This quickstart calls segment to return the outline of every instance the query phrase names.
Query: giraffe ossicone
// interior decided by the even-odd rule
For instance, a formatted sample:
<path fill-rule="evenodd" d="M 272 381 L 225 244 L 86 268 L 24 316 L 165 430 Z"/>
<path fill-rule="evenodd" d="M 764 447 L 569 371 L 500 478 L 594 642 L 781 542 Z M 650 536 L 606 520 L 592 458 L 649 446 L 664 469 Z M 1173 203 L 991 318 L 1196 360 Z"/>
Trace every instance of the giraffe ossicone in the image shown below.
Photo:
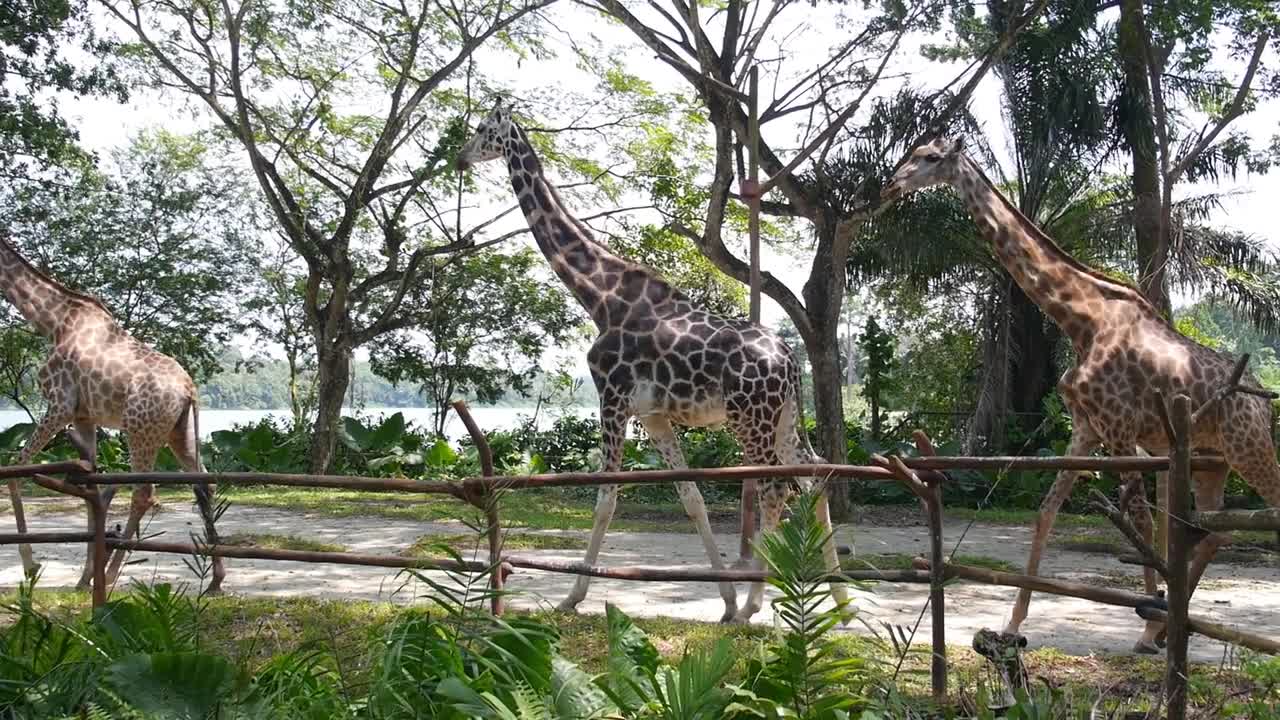
<path fill-rule="evenodd" d="M 725 318 L 701 308 L 650 269 L 619 257 L 595 239 L 589 229 L 572 215 L 545 175 L 539 158 L 502 102 L 483 120 L 457 156 L 460 171 L 484 161 L 504 158 L 512 187 L 537 244 L 558 277 L 590 316 L 599 333 L 586 356 L 600 402 L 604 471 L 619 471 L 628 419 L 637 417 L 671 469 L 688 468 L 671 425 L 700 426 L 726 425 L 740 442 L 746 462 L 759 465 L 820 463 L 803 431 L 799 367 L 793 351 L 771 331 L 745 320 Z M 724 569 L 701 495 L 694 482 L 677 482 L 677 490 L 685 510 L 694 523 L 712 568 Z M 762 533 L 776 528 L 792 490 L 793 480 L 769 480 L 759 484 Z M 599 488 L 590 541 L 583 561 L 594 565 L 617 503 L 617 485 Z M 746 622 L 763 606 L 763 583 L 753 583 L 746 604 L 738 610 L 732 582 L 718 585 L 726 608 L 722 620 Z M 582 575 L 559 607 L 572 611 L 586 596 L 590 579 Z M 834 535 L 823 551 L 828 569 L 839 569 Z M 825 493 L 819 501 L 819 519 L 831 529 Z M 833 595 L 840 604 L 848 599 L 844 585 L 833 584 Z"/>
<path fill-rule="evenodd" d="M 96 432 L 99 427 L 122 430 L 127 441 L 131 469 L 136 472 L 152 471 L 157 453 L 167 444 L 187 472 L 202 472 L 198 427 L 198 395 L 193 381 L 179 363 L 130 336 L 97 298 L 69 289 L 36 268 L 0 232 L 0 292 L 50 344 L 48 359 L 37 375 L 39 387 L 48 407 L 16 460 L 19 465 L 28 464 L 57 433 L 71 426 L 69 435 L 85 461 L 96 462 Z M 147 483 L 134 489 L 123 537 L 136 536 L 143 514 L 154 505 L 153 486 Z M 217 543 L 211 485 L 204 484 L 193 486 L 209 545 Z M 27 532 L 19 482 L 12 478 L 8 484 L 18 532 Z M 219 592 L 225 573 L 221 557 L 215 557 L 208 592 Z M 25 574 L 32 575 L 39 569 L 27 544 L 19 545 Z M 126 553 L 118 549 L 108 568 L 108 584 L 113 584 Z M 92 542 L 78 587 L 88 587 L 92 570 Z M 118 486 L 109 484 L 101 489 L 104 505 L 108 508 Z"/>
<path fill-rule="evenodd" d="M 1065 252 L 1000 193 L 975 162 L 965 154 L 963 140 L 937 139 L 914 150 L 881 195 L 886 202 L 923 188 L 945 183 L 957 189 L 983 237 L 991 243 L 996 256 L 1020 288 L 1059 326 L 1072 343 L 1077 363 L 1062 376 L 1057 388 L 1074 422 L 1068 455 L 1088 455 L 1101 447 L 1120 455 L 1133 455 L 1140 449 L 1152 454 L 1168 454 L 1168 441 L 1157 403 L 1157 391 L 1170 398 L 1179 393 L 1188 395 L 1196 407 L 1206 402 L 1231 378 L 1236 359 L 1200 345 L 1177 331 L 1138 290 L 1088 267 Z M 1225 400 L 1192 430 L 1192 444 L 1199 450 L 1219 453 L 1273 507 L 1280 507 L 1280 471 L 1270 431 L 1271 407 L 1268 399 L 1238 392 Z M 1026 572 L 1035 576 L 1056 516 L 1082 472 L 1061 471 L 1041 504 Z M 1193 474 L 1195 501 L 1199 511 L 1222 508 L 1227 475 L 1225 471 L 1199 471 Z M 1192 590 L 1227 535 L 1213 534 L 1197 545 L 1190 572 Z M 1136 493 L 1129 507 L 1149 543 L 1152 535 L 1151 514 L 1143 493 Z M 1005 632 L 1016 635 L 1027 615 L 1031 591 L 1021 590 Z M 1134 650 L 1153 654 L 1164 624 L 1148 622 Z M 1156 591 L 1155 571 L 1146 568 L 1143 581 L 1149 594 Z M 1136 479 L 1131 473 L 1122 475 L 1122 486 Z M 1257 381 L 1246 376 L 1245 384 L 1259 389 Z"/>

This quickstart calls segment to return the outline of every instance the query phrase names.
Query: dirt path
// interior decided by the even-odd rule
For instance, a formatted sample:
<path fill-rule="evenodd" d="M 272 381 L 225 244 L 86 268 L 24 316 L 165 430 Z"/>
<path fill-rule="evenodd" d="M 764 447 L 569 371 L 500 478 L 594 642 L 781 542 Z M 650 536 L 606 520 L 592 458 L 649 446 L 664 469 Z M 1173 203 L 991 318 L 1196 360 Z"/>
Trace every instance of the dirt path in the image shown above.
<path fill-rule="evenodd" d="M 384 569 L 228 559 L 227 592 L 255 595 L 349 597 L 410 602 L 425 589 Z M 353 552 L 395 553 L 423 534 L 467 532 L 460 524 L 411 522 L 378 517 L 336 518 L 233 505 L 220 524 L 221 532 L 292 535 L 341 544 Z M 1127 653 L 1140 631 L 1140 621 L 1130 610 L 1093 604 L 1083 600 L 1036 595 L 1024 629 L 1034 647 L 1052 646 L 1070 654 Z M 1273 565 L 1242 566 L 1215 564 L 1193 600 L 1193 611 L 1217 622 L 1280 638 L 1280 568 Z M 596 580 L 580 611 L 602 612 L 606 600 L 637 616 L 658 615 L 701 620 L 719 619 L 723 608 L 715 587 L 704 583 L 629 582 Z M 599 562 L 606 565 L 707 565 L 695 535 L 622 532 L 609 535 Z M 1003 627 L 1013 601 L 1013 589 L 959 583 L 947 588 L 947 633 L 950 643 L 967 645 L 976 629 Z M 880 630 L 882 623 L 912 626 L 927 596 L 926 586 L 882 583 L 854 592 L 855 604 L 867 624 Z M 1051 550 L 1043 565 L 1045 575 L 1084 582 L 1113 583 L 1118 577 L 1137 586 L 1137 570 L 1100 554 Z M 922 527 L 868 527 L 840 527 L 837 540 L 854 546 L 857 554 L 924 552 L 927 537 Z M 975 525 L 965 537 L 961 552 L 1023 564 L 1030 542 L 1030 528 Z M 574 579 L 570 576 L 522 571 L 513 575 L 508 585 L 522 594 L 512 600 L 516 607 L 551 607 L 565 595 Z M 36 555 L 44 565 L 42 587 L 72 586 L 79 577 L 84 548 L 67 546 L 37 546 Z M 193 579 L 178 555 L 136 555 L 126 571 L 129 578 L 186 582 Z M 170 502 L 149 522 L 148 533 L 163 532 L 168 540 L 185 540 L 200 524 L 188 503 Z M 29 519 L 32 532 L 82 527 L 82 513 L 41 512 Z M 22 577 L 16 547 L 0 547 L 0 586 L 11 589 Z M 1191 644 L 1193 658 L 1208 663 L 1223 657 L 1223 644 L 1196 637 Z M 575 561 L 582 559 L 578 550 L 535 550 L 520 554 Z M 951 522 L 944 533 L 950 550 L 964 529 L 964 522 Z M 738 541 L 732 535 L 719 535 L 719 542 L 725 557 L 734 557 Z M 927 642 L 930 621 L 926 613 L 916 636 Z M 767 604 L 755 622 L 773 622 Z M 739 601 L 745 600 L 746 586 L 739 586 Z M 868 632 L 855 622 L 851 631 Z M 50 502 L 32 498 L 28 503 Z"/>

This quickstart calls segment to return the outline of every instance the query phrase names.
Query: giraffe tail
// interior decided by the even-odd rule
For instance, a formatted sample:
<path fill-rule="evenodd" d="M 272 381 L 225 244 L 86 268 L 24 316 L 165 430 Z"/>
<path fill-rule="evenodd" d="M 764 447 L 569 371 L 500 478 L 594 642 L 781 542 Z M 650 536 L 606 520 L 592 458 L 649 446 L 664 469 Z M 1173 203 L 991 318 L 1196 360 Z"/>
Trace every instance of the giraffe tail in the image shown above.
<path fill-rule="evenodd" d="M 792 365 L 793 381 L 792 385 L 796 391 L 794 399 L 796 410 L 795 430 L 799 448 L 811 458 L 810 462 L 817 464 L 825 463 L 825 459 L 815 452 L 808 437 L 804 409 L 803 386 L 802 382 L 803 374 L 798 364 L 793 362 Z"/>

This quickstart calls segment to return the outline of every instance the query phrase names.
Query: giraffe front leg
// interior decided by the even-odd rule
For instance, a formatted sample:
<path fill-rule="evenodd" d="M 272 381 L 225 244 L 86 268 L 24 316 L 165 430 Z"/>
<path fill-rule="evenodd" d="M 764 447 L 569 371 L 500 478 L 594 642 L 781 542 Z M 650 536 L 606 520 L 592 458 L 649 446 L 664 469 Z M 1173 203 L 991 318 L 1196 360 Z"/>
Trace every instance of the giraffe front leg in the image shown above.
<path fill-rule="evenodd" d="M 66 401 L 56 402 L 51 399 L 50 407 L 38 424 L 17 458 L 17 465 L 28 465 L 58 432 L 69 424 L 72 415 L 71 408 Z M 17 531 L 23 534 L 27 533 L 27 527 L 21 489 L 17 478 L 8 479 L 8 487 Z M 42 566 L 34 560 L 31 545 L 23 543 L 18 546 L 25 577 L 33 578 Z"/>
<path fill-rule="evenodd" d="M 627 417 L 626 412 L 602 402 L 601 419 L 604 472 L 616 472 L 620 470 Z M 617 485 L 601 485 L 598 491 L 592 529 L 583 563 L 589 566 L 595 564 L 610 522 L 616 509 L 618 490 Z M 579 575 L 567 597 L 558 605 L 558 609 L 565 612 L 574 612 L 581 601 L 586 597 L 590 582 L 590 576 Z"/>
<path fill-rule="evenodd" d="M 761 509 L 761 522 L 756 535 L 757 544 L 760 537 L 777 529 L 789 495 L 788 480 L 771 479 L 760 481 L 759 505 Z M 733 618 L 734 624 L 746 624 L 763 607 L 764 581 L 755 581 L 751 585 L 747 601 Z M 757 552 L 753 556 L 752 569 L 762 572 L 765 568 L 764 558 Z"/>
<path fill-rule="evenodd" d="M 1154 548 L 1155 526 L 1154 519 L 1145 492 L 1145 486 L 1140 475 L 1136 473 L 1121 473 L 1121 487 L 1126 487 L 1133 483 L 1139 489 L 1130 499 L 1126 510 L 1143 539 L 1148 545 Z M 1159 654 L 1157 636 L 1164 625 L 1154 622 L 1147 622 L 1140 638 L 1135 643 L 1133 651 L 1139 654 Z M 1153 568 L 1144 567 L 1143 572 L 1144 590 L 1147 595 L 1154 597 L 1158 589 L 1157 573 Z M 1158 554 L 1160 549 L 1156 548 Z"/>

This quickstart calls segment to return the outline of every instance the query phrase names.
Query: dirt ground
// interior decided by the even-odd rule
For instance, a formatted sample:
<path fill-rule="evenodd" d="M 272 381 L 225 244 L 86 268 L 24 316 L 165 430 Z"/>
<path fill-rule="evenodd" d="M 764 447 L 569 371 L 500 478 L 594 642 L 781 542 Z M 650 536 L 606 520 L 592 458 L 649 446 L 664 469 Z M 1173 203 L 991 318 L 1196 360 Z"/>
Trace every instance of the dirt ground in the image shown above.
<path fill-rule="evenodd" d="M 229 559 L 226 591 L 245 595 L 350 597 L 409 603 L 426 591 L 418 582 L 389 569 Z M 340 544 L 357 553 L 397 553 L 423 534 L 468 532 L 461 524 L 416 522 L 376 517 L 337 518 L 233 505 L 220 522 L 220 532 L 291 535 Z M 1084 600 L 1036 595 L 1023 628 L 1033 647 L 1052 646 L 1074 655 L 1129 652 L 1141 629 L 1140 620 L 1128 609 L 1094 604 Z M 1257 564 L 1214 564 L 1193 599 L 1193 612 L 1220 623 L 1280 638 L 1280 567 L 1273 562 Z M 602 613 L 606 600 L 639 617 L 656 615 L 714 621 L 724 610 L 714 585 L 703 583 L 596 581 L 579 611 Z M 608 536 L 599 561 L 601 565 L 706 566 L 707 560 L 694 534 L 615 532 Z M 949 586 L 946 595 L 947 641 L 967 646 L 974 632 L 985 627 L 1000 629 L 1008 617 L 1015 593 L 1013 589 L 961 583 Z M 887 583 L 852 592 L 862 622 L 850 625 L 851 632 L 884 634 L 884 624 L 914 626 L 927 596 L 927 586 Z M 1127 583 L 1137 589 L 1138 571 L 1106 555 L 1050 548 L 1041 571 L 1051 577 L 1102 584 Z M 856 554 L 922 553 L 928 544 L 923 527 L 862 525 L 837 528 L 838 543 L 852 545 Z M 1021 567 L 1029 550 L 1030 528 L 976 524 L 966 534 L 960 552 L 1004 560 Z M 515 607 L 550 607 L 560 600 L 573 582 L 572 576 L 519 570 L 509 581 Z M 70 546 L 36 546 L 35 553 L 44 566 L 41 587 L 73 587 L 83 563 L 84 548 Z M 191 503 L 169 501 L 149 521 L 146 534 L 183 542 L 200 527 Z M 189 582 L 194 579 L 179 555 L 134 555 L 125 577 L 145 581 Z M 82 513 L 38 511 L 28 519 L 31 531 L 51 531 L 83 526 Z M 13 588 L 22 578 L 16 546 L 0 547 L 0 588 Z M 1190 647 L 1194 661 L 1213 662 L 1224 657 L 1224 644 L 1195 636 Z M 571 561 L 581 560 L 581 550 L 528 550 L 519 554 Z M 949 550 L 953 547 L 968 523 L 949 520 L 944 536 Z M 736 560 L 737 537 L 725 533 L 717 536 L 723 556 Z M 925 643 L 930 634 L 929 615 L 925 613 L 915 637 Z M 772 615 L 767 604 L 753 621 L 770 624 Z M 738 585 L 739 602 L 745 601 L 747 587 Z M 28 506 L 50 501 L 31 498 Z M 551 533 L 580 531 L 521 531 Z"/>

